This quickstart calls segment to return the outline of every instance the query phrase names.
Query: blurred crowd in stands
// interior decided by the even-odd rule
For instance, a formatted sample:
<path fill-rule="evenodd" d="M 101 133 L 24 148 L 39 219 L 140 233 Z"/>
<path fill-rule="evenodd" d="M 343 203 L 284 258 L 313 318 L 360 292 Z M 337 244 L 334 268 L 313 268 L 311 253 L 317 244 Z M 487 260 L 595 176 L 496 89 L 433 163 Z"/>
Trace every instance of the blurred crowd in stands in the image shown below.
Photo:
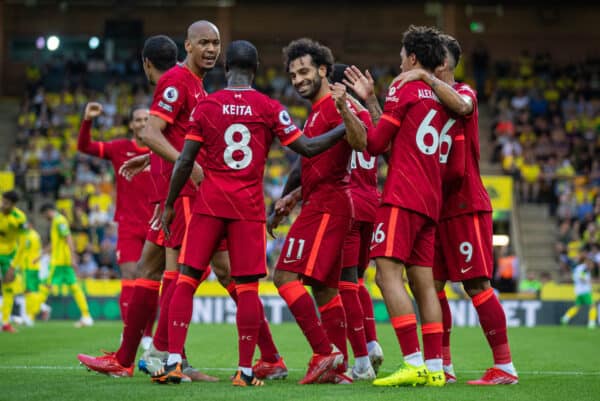
<path fill-rule="evenodd" d="M 556 219 L 557 225 L 555 251 L 558 269 L 555 273 L 561 280 L 569 280 L 572 268 L 589 257 L 597 263 L 593 273 L 597 278 L 600 261 L 600 192 L 600 60 L 588 60 L 577 64 L 563 65 L 553 62 L 548 54 L 531 56 L 524 51 L 519 59 L 512 63 L 500 63 L 496 66 L 494 87 L 489 102 L 493 109 L 494 119 L 491 131 L 495 147 L 493 161 L 501 163 L 503 171 L 516 179 L 520 202 L 531 202 L 547 204 L 548 215 Z"/>

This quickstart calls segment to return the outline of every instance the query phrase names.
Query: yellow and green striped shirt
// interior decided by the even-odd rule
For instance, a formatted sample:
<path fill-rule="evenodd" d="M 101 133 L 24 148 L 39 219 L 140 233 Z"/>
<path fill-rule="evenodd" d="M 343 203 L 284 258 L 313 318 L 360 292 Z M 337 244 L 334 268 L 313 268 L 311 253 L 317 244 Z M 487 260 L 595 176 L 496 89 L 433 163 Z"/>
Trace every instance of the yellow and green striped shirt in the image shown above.
<path fill-rule="evenodd" d="M 71 253 L 67 239 L 71 234 L 68 221 L 64 216 L 57 212 L 52 220 L 50 232 L 51 248 L 50 266 L 72 266 Z"/>
<path fill-rule="evenodd" d="M 24 212 L 15 207 L 9 214 L 0 213 L 0 255 L 10 255 L 16 250 L 19 237 L 26 223 L 27 218 Z"/>

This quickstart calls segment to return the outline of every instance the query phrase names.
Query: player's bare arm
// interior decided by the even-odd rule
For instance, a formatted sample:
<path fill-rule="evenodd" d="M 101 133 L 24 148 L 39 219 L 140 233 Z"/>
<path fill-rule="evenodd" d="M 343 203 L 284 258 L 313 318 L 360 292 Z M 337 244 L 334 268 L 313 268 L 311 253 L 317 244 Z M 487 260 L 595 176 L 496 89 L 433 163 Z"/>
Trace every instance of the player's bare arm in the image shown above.
<path fill-rule="evenodd" d="M 381 117 L 382 111 L 381 107 L 375 93 L 374 80 L 369 71 L 367 69 L 364 74 L 354 65 L 346 69 L 345 73 L 346 79 L 343 80 L 344 84 L 350 88 L 364 101 L 366 105 L 374 125 L 376 125 Z"/>
<path fill-rule="evenodd" d="M 399 82 L 398 89 L 408 82 L 421 80 L 431 87 L 435 94 L 440 100 L 442 104 L 455 113 L 462 116 L 468 115 L 473 112 L 473 106 L 472 99 L 467 96 L 464 96 L 458 93 L 452 86 L 440 79 L 431 73 L 419 68 L 404 72 L 395 79 Z"/>
<path fill-rule="evenodd" d="M 356 115 L 352 112 L 348 106 L 348 101 L 346 91 L 346 86 L 340 83 L 334 83 L 331 87 L 332 98 L 335 100 L 336 106 L 342 117 L 346 126 L 346 140 L 353 149 L 361 151 L 366 148 L 367 142 L 366 130 L 363 124 Z"/>
<path fill-rule="evenodd" d="M 319 155 L 333 146 L 342 138 L 346 135 L 346 128 L 344 124 L 341 124 L 325 133 L 316 137 L 310 138 L 302 135 L 292 143 L 288 144 L 288 147 L 302 156 L 310 158 Z"/>
<path fill-rule="evenodd" d="M 186 140 L 182 151 L 176 160 L 171 179 L 168 195 L 165 204 L 164 210 L 162 214 L 162 227 L 166 235 L 169 236 L 169 227 L 174 215 L 174 204 L 182 189 L 192 173 L 195 165 L 195 160 L 202 145 L 202 143 L 197 141 Z"/>

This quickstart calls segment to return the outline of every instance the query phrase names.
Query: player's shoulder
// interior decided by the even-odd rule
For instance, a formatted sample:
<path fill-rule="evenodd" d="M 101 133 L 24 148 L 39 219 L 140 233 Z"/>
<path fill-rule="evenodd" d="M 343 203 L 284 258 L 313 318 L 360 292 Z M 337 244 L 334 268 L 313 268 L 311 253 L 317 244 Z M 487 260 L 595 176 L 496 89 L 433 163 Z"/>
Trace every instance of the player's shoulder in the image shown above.
<path fill-rule="evenodd" d="M 14 207 L 11 212 L 11 216 L 17 219 L 18 220 L 26 220 L 26 214 L 20 209 L 16 207 Z"/>
<path fill-rule="evenodd" d="M 390 86 L 387 93 L 385 101 L 387 102 L 398 103 L 402 100 L 404 102 L 418 99 L 420 91 L 429 87 L 421 81 L 413 81 L 405 83 L 402 86 L 400 81 L 394 81 Z"/>
<path fill-rule="evenodd" d="M 458 82 L 453 85 L 453 87 L 457 92 L 476 98 L 476 92 L 472 87 L 467 84 L 463 82 Z"/>

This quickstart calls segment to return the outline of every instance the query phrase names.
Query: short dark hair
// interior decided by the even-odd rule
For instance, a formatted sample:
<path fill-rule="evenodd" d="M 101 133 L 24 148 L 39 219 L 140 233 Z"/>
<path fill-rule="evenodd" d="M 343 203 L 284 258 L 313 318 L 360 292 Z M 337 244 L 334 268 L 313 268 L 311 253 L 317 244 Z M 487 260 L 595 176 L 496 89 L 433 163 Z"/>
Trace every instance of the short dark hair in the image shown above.
<path fill-rule="evenodd" d="M 412 25 L 404 32 L 402 44 L 405 49 L 407 55 L 414 54 L 421 65 L 427 69 L 432 70 L 444 63 L 445 55 L 445 51 L 439 31 L 433 27 L 419 26 Z"/>
<path fill-rule="evenodd" d="M 233 68 L 237 68 L 254 72 L 256 72 L 258 65 L 258 52 L 255 46 L 251 42 L 244 40 L 237 40 L 230 43 L 226 51 L 226 57 L 225 64 L 226 70 Z"/>
<path fill-rule="evenodd" d="M 2 195 L 3 198 L 15 204 L 19 201 L 19 196 L 17 192 L 13 190 L 9 190 L 11 191 L 4 192 Z"/>
<path fill-rule="evenodd" d="M 166 71 L 174 66 L 177 62 L 178 49 L 174 41 L 166 35 L 157 35 L 149 37 L 145 42 L 142 52 L 142 59 L 148 59 L 153 64 L 155 68 L 161 71 Z"/>
<path fill-rule="evenodd" d="M 334 59 L 332 52 L 327 46 L 322 45 L 318 42 L 308 38 L 303 38 L 292 41 L 283 49 L 284 64 L 286 72 L 289 72 L 289 66 L 291 62 L 306 55 L 310 55 L 314 65 L 318 68 L 322 65 L 325 65 L 327 70 L 327 76 L 329 76 L 332 70 Z"/>
<path fill-rule="evenodd" d="M 462 52 L 459 42 L 453 37 L 447 34 L 440 34 L 444 46 L 447 50 L 454 60 L 454 68 L 458 65 Z"/>
<path fill-rule="evenodd" d="M 54 204 L 50 203 L 45 203 L 41 205 L 40 209 L 40 213 L 44 213 L 50 210 L 56 210 Z"/>
<path fill-rule="evenodd" d="M 343 83 L 343 79 L 345 78 L 345 71 L 349 66 L 345 64 L 337 63 L 332 66 L 332 70 L 330 79 L 331 83 Z"/>

